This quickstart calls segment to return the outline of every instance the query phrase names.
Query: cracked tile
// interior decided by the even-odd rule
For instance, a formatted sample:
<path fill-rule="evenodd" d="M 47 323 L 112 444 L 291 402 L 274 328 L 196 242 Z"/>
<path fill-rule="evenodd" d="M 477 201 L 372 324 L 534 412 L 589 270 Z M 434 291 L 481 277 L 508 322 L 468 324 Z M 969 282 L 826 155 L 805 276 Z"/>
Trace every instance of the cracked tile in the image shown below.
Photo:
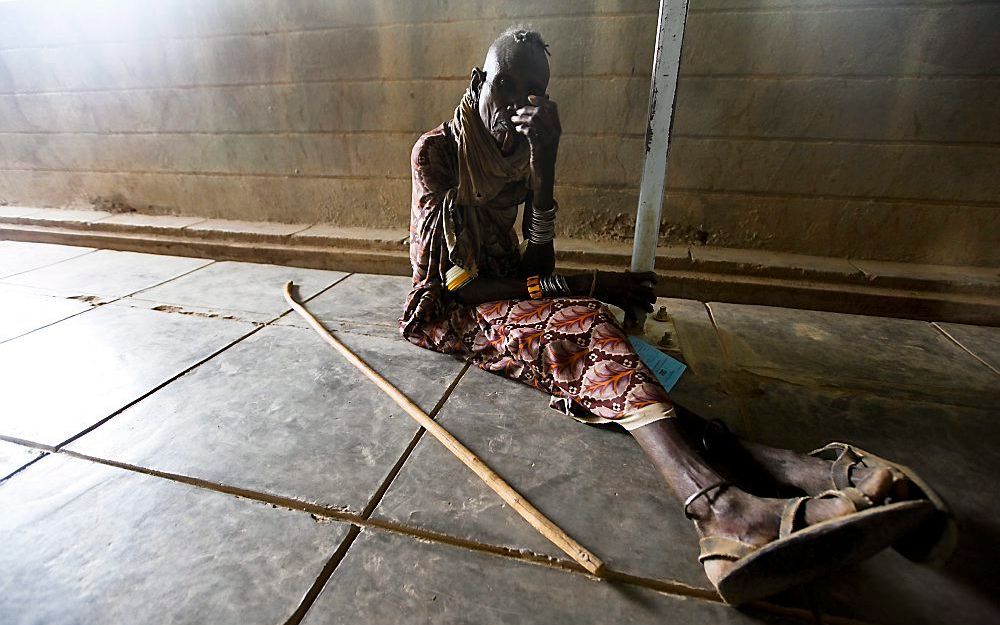
<path fill-rule="evenodd" d="M 213 262 L 204 259 L 147 254 L 108 250 L 99 250 L 94 252 L 50 266 L 23 273 L 4 279 L 4 283 L 30 287 L 54 294 L 68 296 L 91 295 L 108 298 L 120 297 L 173 278 Z"/>
<path fill-rule="evenodd" d="M 49 456 L 0 485 L 0 532 L 4 537 L 4 548 L 0 552 L 0 611 L 6 624 L 86 625 L 112 623 L 201 623 L 244 625 L 281 623 L 293 613 L 301 598 L 347 533 L 347 526 L 336 523 L 317 523 L 307 514 L 54 454 Z"/>
<path fill-rule="evenodd" d="M 0 414 L 0 434 L 49 445 L 57 445 L 104 418 L 214 351 L 253 330 L 251 325 L 112 306 L 103 306 L 0 345 L 0 397 L 4 397 L 4 409 Z"/>
<path fill-rule="evenodd" d="M 270 325 L 132 407 L 70 446 L 75 451 L 136 465 L 360 512 L 411 440 L 418 426 L 389 398 L 311 330 Z M 429 413 L 464 365 L 451 357 L 426 352 L 398 339 L 344 335 L 340 339 Z"/>
<path fill-rule="evenodd" d="M 344 272 L 319 270 L 240 262 L 223 261 L 214 263 L 161 285 L 134 294 L 129 300 L 139 300 L 219 311 L 260 313 L 272 317 L 290 308 L 282 297 L 284 284 L 290 279 L 299 287 L 299 300 L 311 297 L 346 276 Z"/>

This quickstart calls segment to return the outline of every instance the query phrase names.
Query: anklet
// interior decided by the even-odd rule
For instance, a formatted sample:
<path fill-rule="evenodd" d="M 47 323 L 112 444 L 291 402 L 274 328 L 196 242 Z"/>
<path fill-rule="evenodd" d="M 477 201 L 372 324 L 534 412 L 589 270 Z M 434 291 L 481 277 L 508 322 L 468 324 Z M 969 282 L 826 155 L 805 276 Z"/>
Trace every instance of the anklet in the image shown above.
<path fill-rule="evenodd" d="M 719 481 L 702 488 L 690 496 L 685 500 L 683 509 L 685 517 L 689 519 L 694 519 L 694 516 L 690 512 L 689 508 L 698 498 L 705 495 L 712 490 L 717 488 L 730 486 L 731 483 L 724 481 Z"/>

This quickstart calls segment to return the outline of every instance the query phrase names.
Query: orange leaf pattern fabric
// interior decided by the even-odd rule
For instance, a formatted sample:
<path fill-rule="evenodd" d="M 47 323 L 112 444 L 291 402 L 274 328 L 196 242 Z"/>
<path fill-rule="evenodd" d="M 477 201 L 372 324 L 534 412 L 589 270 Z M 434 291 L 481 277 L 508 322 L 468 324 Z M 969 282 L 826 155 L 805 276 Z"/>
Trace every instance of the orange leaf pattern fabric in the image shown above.
<path fill-rule="evenodd" d="M 574 414 L 584 419 L 588 416 L 613 421 L 641 408 L 658 403 L 669 403 L 667 394 L 649 369 L 641 362 L 610 310 L 596 299 L 573 297 L 535 300 L 493 302 L 463 308 L 440 323 L 448 326 L 446 332 L 435 329 L 405 336 L 412 342 L 428 349 L 461 355 L 480 368 L 531 385 L 552 395 L 570 400 Z M 430 338 L 460 336 L 459 350 L 446 338 L 437 343 Z"/>
<path fill-rule="evenodd" d="M 582 395 L 596 399 L 609 399 L 624 396 L 628 391 L 635 372 L 635 367 L 630 367 L 612 360 L 602 361 L 588 370 L 582 380 Z"/>
<path fill-rule="evenodd" d="M 553 311 L 554 301 L 549 299 L 541 300 L 526 300 L 517 302 L 509 316 L 509 321 L 514 324 L 527 325 L 540 323 L 545 321 L 551 316 Z"/>
<path fill-rule="evenodd" d="M 600 312 L 596 309 L 581 305 L 564 306 L 553 314 L 549 322 L 549 327 L 558 332 L 569 334 L 577 334 L 585 332 L 591 328 L 595 319 Z"/>
<path fill-rule="evenodd" d="M 571 382 L 580 379 L 586 370 L 587 356 L 591 353 L 588 347 L 571 340 L 561 340 L 547 344 L 545 350 L 544 359 L 552 377 L 561 382 Z"/>

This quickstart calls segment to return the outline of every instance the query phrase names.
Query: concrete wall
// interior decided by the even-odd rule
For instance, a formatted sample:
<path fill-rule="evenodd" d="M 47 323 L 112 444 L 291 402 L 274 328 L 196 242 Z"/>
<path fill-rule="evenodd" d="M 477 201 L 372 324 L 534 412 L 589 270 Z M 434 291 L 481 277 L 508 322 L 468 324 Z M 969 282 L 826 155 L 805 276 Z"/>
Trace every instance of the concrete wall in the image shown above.
<path fill-rule="evenodd" d="M 416 136 L 447 118 L 493 36 L 512 22 L 528 21 L 541 31 L 553 48 L 551 95 L 560 103 L 564 129 L 559 171 L 562 234 L 588 238 L 630 237 L 637 197 L 657 4 L 656 0 L 259 0 L 199 0 L 40 2 L 0 2 L 0 201 L 48 205 L 124 203 L 143 210 L 243 219 L 332 222 L 343 225 L 402 226 L 407 221 L 409 193 L 408 153 Z M 814 254 L 954 264 L 1000 265 L 1000 36 L 1000 3 L 924 0 L 691 0 L 664 216 L 663 240 Z"/>

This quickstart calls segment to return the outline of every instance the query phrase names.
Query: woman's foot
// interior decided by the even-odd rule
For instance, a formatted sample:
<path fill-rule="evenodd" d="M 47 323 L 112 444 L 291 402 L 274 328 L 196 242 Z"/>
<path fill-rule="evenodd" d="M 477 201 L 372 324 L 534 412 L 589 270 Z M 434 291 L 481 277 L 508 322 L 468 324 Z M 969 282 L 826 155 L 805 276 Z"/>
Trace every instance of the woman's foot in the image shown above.
<path fill-rule="evenodd" d="M 736 477 L 763 473 L 780 486 L 793 489 L 809 495 L 814 495 L 833 488 L 831 476 L 833 461 L 745 440 L 737 437 L 717 422 L 707 423 L 702 443 L 714 459 L 722 464 L 722 469 L 727 476 Z M 902 474 L 889 472 L 886 468 L 856 465 L 851 471 L 850 480 L 855 486 L 874 475 L 889 473 L 892 483 L 887 496 L 894 501 L 908 500 L 914 497 L 908 481 Z"/>
<path fill-rule="evenodd" d="M 815 494 L 833 488 L 831 474 L 833 465 L 832 461 L 784 449 L 776 448 L 736 438 L 753 460 L 762 465 L 775 480 L 781 484 L 796 488 L 808 494 Z M 894 501 L 900 501 L 912 498 L 908 480 L 900 474 L 896 474 L 883 467 L 869 467 L 858 465 L 851 470 L 850 480 L 856 486 L 876 476 L 883 475 L 888 476 L 889 487 L 885 496 Z"/>
<path fill-rule="evenodd" d="M 762 547 L 778 538 L 782 514 L 788 500 L 756 497 L 734 486 L 729 486 L 714 490 L 694 501 L 689 509 L 701 537 L 720 537 L 732 539 L 754 546 Z M 804 503 L 803 527 L 856 512 L 854 506 L 845 499 L 832 497 L 821 499 L 809 499 Z M 892 485 L 892 476 L 887 469 L 874 470 L 856 483 L 856 487 L 875 503 L 881 503 L 888 495 Z M 708 560 L 704 562 L 705 573 L 714 583 L 727 573 L 735 563 L 725 560 Z"/>

